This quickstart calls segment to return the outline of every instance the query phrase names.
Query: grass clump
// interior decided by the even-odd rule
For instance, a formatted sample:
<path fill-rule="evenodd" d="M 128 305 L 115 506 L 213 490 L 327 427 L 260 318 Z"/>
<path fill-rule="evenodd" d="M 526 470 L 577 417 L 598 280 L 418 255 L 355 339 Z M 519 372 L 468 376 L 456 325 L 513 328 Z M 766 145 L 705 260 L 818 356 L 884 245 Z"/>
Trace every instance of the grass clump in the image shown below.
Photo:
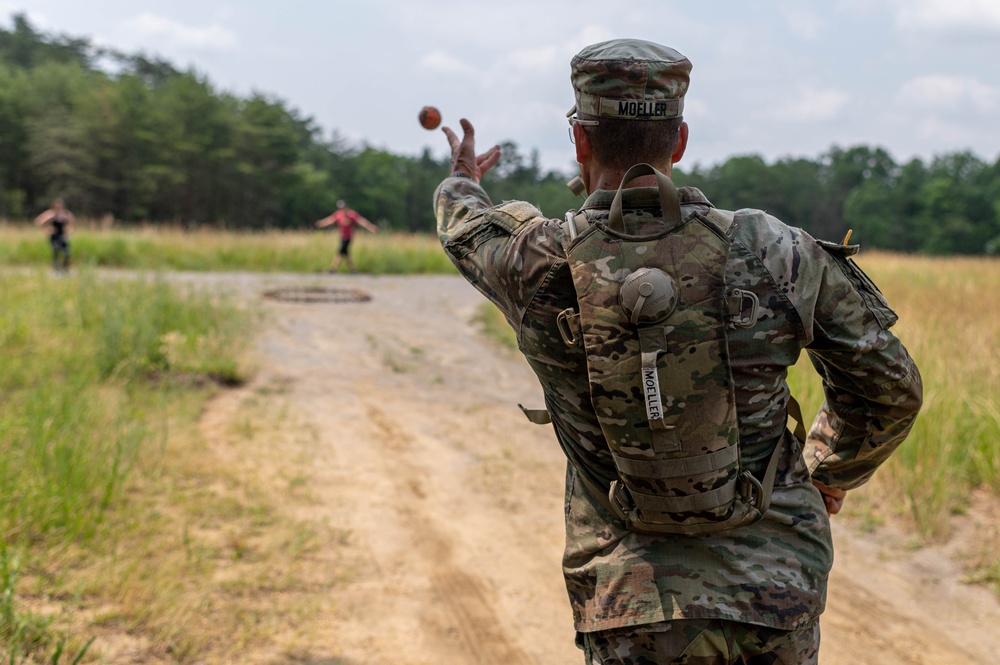
<path fill-rule="evenodd" d="M 0 273 L 0 395 L 0 513 L 0 660 L 7 662 L 58 662 L 60 658 L 81 657 L 88 646 L 70 634 L 66 615 L 31 608 L 56 604 L 66 610 L 75 592 L 63 586 L 67 569 L 118 539 L 128 522 L 126 496 L 130 476 L 138 462 L 154 452 L 176 410 L 172 406 L 179 396 L 203 393 L 218 381 L 240 381 L 239 359 L 245 347 L 248 314 L 214 293 L 180 292 L 158 279 L 100 280 L 88 272 L 63 279 L 40 272 L 33 274 Z"/>

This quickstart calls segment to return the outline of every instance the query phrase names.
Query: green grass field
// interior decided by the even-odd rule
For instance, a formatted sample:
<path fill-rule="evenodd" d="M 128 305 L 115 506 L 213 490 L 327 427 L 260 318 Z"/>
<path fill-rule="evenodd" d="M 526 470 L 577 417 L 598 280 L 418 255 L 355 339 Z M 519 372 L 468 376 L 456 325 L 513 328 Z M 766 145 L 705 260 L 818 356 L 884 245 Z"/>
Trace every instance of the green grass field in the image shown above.
<path fill-rule="evenodd" d="M 136 468 L 155 469 L 168 430 L 196 418 L 200 402 L 220 384 L 239 383 L 244 377 L 240 358 L 249 340 L 247 321 L 254 315 L 217 294 L 180 291 L 157 279 L 99 280 L 88 270 L 63 279 L 40 269 L 29 273 L 0 271 L 0 483 L 0 658 L 4 663 L 33 662 L 40 656 L 57 663 L 59 651 L 69 659 L 85 650 L 85 640 L 68 632 L 57 616 L 21 606 L 16 599 L 22 583 L 37 589 L 29 594 L 72 593 L 62 578 L 62 571 L 133 540 L 140 529 L 143 502 L 128 496 Z"/>
<path fill-rule="evenodd" d="M 78 265 L 149 270 L 284 272 L 317 273 L 329 267 L 339 249 L 339 238 L 335 233 L 316 231 L 272 231 L 256 233 L 228 233 L 209 230 L 188 232 L 154 227 L 124 230 L 102 230 L 84 227 L 70 237 L 74 263 Z M 433 236 L 382 232 L 374 234 L 358 230 L 351 246 L 351 256 L 360 272 L 372 274 L 453 274 L 454 269 Z M 47 265 L 50 260 L 50 249 L 43 232 L 27 223 L 13 224 L 0 224 L 0 265 L 23 266 Z"/>

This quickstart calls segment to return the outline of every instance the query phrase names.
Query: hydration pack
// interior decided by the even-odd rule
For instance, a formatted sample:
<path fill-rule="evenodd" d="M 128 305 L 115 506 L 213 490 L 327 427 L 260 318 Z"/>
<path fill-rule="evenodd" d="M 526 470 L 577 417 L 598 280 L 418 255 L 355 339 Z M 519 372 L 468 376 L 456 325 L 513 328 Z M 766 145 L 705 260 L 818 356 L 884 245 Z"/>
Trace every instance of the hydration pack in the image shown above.
<path fill-rule="evenodd" d="M 767 511 L 782 444 L 778 443 L 761 480 L 742 467 L 733 379 L 726 332 L 730 325 L 754 325 L 757 307 L 756 295 L 743 291 L 726 292 L 726 268 L 732 240 L 741 217 L 737 212 L 732 221 L 697 214 L 682 222 L 678 194 L 670 179 L 646 163 L 630 168 L 615 195 L 607 221 L 587 222 L 583 214 L 568 213 L 565 251 L 579 307 L 561 312 L 557 322 L 566 344 L 582 344 L 586 352 L 591 399 L 619 475 L 607 494 L 603 488 L 589 488 L 631 530 L 643 533 L 693 534 L 721 531 L 754 523 Z M 656 175 L 664 223 L 651 235 L 626 235 L 622 210 L 622 187 L 637 176 Z"/>

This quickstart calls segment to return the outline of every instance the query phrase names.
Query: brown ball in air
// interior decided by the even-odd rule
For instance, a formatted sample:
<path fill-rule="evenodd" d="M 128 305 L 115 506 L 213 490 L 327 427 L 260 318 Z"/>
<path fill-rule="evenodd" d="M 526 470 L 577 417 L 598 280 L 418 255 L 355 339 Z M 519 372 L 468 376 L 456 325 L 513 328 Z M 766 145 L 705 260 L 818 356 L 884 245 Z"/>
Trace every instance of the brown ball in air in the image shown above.
<path fill-rule="evenodd" d="M 421 125 L 428 130 L 434 130 L 440 125 L 442 117 L 439 110 L 433 106 L 424 106 L 419 113 L 419 120 Z"/>

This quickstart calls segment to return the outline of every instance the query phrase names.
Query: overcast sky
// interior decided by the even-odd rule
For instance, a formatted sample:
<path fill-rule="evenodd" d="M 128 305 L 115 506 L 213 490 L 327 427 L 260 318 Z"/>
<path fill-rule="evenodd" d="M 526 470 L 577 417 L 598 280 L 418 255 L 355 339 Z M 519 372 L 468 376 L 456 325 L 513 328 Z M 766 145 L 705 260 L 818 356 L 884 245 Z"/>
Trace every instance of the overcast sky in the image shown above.
<path fill-rule="evenodd" d="M 544 167 L 568 170 L 575 164 L 564 117 L 573 102 L 568 60 L 585 45 L 617 37 L 636 37 L 664 43 L 684 53 L 694 64 L 685 113 L 692 135 L 684 166 L 717 164 L 737 154 L 758 153 L 769 161 L 788 156 L 817 157 L 834 144 L 844 147 L 861 143 L 885 147 L 897 161 L 967 149 L 992 162 L 1000 153 L 1000 0 L 708 0 L 682 3 L 671 0 L 594 1 L 308 0 L 173 0 L 161 3 L 148 0 L 0 0 L 0 15 L 9 27 L 11 14 L 23 11 L 42 32 L 81 36 L 130 52 L 143 51 L 204 73 L 217 88 L 244 95 L 255 90 L 274 95 L 330 132 L 400 154 L 417 154 L 426 146 L 443 155 L 447 146 L 442 134 L 421 129 L 415 117 L 424 104 L 438 105 L 448 125 L 466 116 L 476 124 L 480 145 L 510 139 L 525 149 L 538 148 Z"/>

